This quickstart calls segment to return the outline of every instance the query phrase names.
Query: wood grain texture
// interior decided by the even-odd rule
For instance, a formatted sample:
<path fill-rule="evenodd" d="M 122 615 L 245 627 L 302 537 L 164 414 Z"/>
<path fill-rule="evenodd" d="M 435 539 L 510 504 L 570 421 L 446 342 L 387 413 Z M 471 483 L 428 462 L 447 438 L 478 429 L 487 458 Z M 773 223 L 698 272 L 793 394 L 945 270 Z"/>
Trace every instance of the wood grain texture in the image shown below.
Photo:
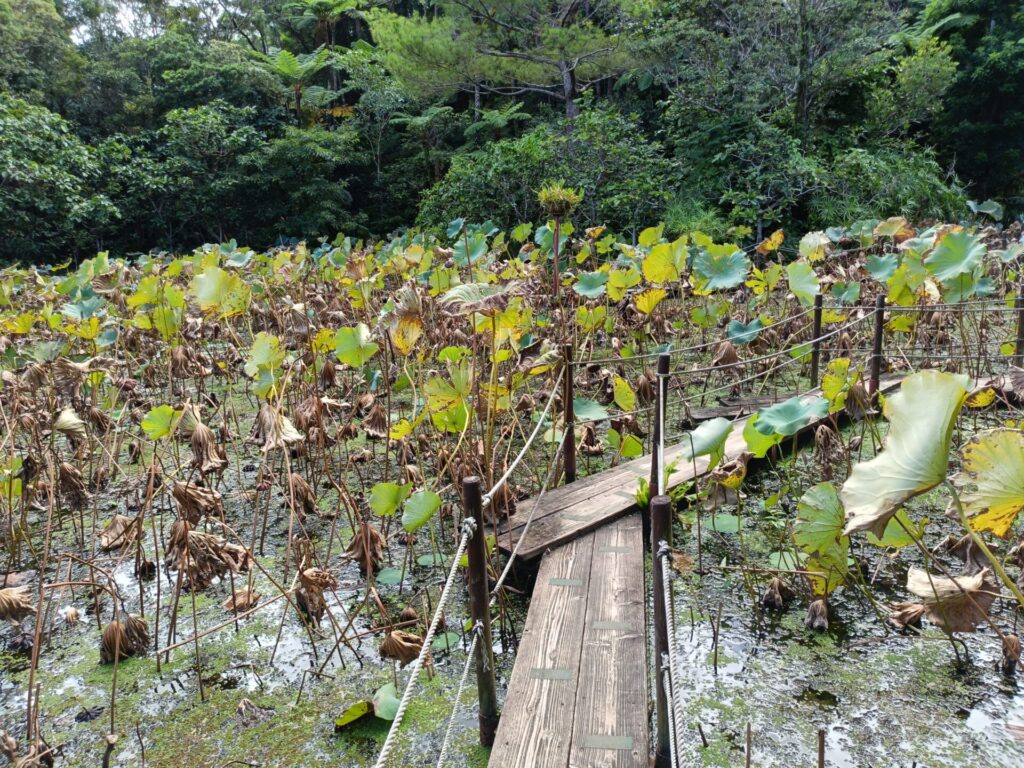
<path fill-rule="evenodd" d="M 634 513 L 600 529 L 593 534 L 594 546 L 572 735 L 572 744 L 569 755 L 569 768 L 630 768 L 647 765 L 649 747 L 648 724 L 648 679 L 645 604 L 644 551 L 640 515 Z"/>
<path fill-rule="evenodd" d="M 595 537 L 587 536 L 576 540 L 550 553 L 542 561 L 510 681 L 489 765 L 504 768 L 564 768 L 568 762 L 589 588 L 592 574 L 591 565 Z"/>

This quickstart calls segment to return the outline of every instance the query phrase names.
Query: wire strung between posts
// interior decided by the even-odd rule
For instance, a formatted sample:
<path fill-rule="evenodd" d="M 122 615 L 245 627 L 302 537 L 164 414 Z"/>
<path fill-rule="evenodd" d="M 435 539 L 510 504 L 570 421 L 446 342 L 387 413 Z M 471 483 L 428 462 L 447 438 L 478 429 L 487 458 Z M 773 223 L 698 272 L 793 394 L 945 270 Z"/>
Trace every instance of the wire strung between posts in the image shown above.
<path fill-rule="evenodd" d="M 816 342 L 820 342 L 837 335 L 859 324 L 873 316 L 871 313 L 849 322 L 818 337 L 799 344 L 795 346 L 746 360 L 714 366 L 709 366 L 692 369 L 677 369 L 669 373 L 673 375 L 682 375 L 722 371 L 741 366 L 766 361 L 788 354 L 802 347 L 808 347 Z"/>
<path fill-rule="evenodd" d="M 384 768 L 387 764 L 397 733 L 406 710 L 412 698 L 421 668 L 430 649 L 433 637 L 439 625 L 459 567 L 459 562 L 475 530 L 476 522 L 471 518 L 465 518 L 462 523 L 463 533 L 458 547 L 453 557 L 453 563 L 438 601 L 436 610 L 423 641 L 420 652 L 412 664 L 409 679 L 379 756 L 375 764 L 375 768 Z"/>
<path fill-rule="evenodd" d="M 482 498 L 481 509 L 486 508 L 491 504 L 493 496 L 505 483 L 522 460 L 543 426 L 544 422 L 558 392 L 557 384 L 552 387 L 552 391 L 536 425 L 523 447 L 501 477 Z M 560 374 L 564 372 L 565 368 L 563 365 L 559 370 Z"/>
<path fill-rule="evenodd" d="M 573 365 L 599 365 L 613 363 L 624 363 L 639 360 L 644 360 L 657 358 L 664 354 L 675 355 L 714 347 L 721 343 L 721 339 L 658 352 L 615 358 L 611 357 L 588 360 L 580 359 L 575 361 Z M 758 332 L 770 329 L 781 325 L 786 324 L 809 314 L 815 310 L 811 308 L 758 328 Z"/>
<path fill-rule="evenodd" d="M 447 754 L 455 720 L 459 710 L 460 701 L 468 679 L 469 673 L 479 642 L 482 629 L 478 624 L 474 626 L 474 638 L 468 653 L 460 681 L 455 697 L 452 712 L 447 725 L 436 768 L 441 768 L 447 760 Z"/>
<path fill-rule="evenodd" d="M 671 683 L 669 690 L 670 713 L 673 723 L 670 733 L 675 734 L 682 733 L 682 728 L 678 719 L 681 708 L 677 699 L 677 692 L 679 688 L 676 672 L 678 666 L 675 656 L 675 642 L 676 632 L 672 607 L 671 592 L 671 576 L 669 568 L 669 559 L 670 549 L 666 541 L 659 541 L 657 556 L 661 561 L 663 594 L 668 638 L 669 638 L 667 653 L 669 664 L 668 671 Z M 674 739 L 669 743 L 674 765 L 677 746 Z"/>

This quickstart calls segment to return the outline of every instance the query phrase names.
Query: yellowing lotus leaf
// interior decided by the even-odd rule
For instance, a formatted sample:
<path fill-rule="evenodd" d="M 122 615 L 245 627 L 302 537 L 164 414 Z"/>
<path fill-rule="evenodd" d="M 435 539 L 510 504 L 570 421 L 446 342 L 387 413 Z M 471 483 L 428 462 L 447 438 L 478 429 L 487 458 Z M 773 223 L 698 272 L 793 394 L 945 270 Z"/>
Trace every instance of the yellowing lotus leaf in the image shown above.
<path fill-rule="evenodd" d="M 1002 538 L 1007 537 L 1018 514 L 1024 507 L 1024 430 L 1000 428 L 977 433 L 962 447 L 962 471 L 953 478 L 956 485 L 962 489 L 961 501 L 972 528 L 977 531 L 989 531 Z"/>
<path fill-rule="evenodd" d="M 883 450 L 871 460 L 856 465 L 842 488 L 841 499 L 846 511 L 846 534 L 867 530 L 882 538 L 889 520 L 907 500 L 932 488 L 945 479 L 951 438 L 955 422 L 971 386 L 969 377 L 925 369 L 904 379 L 899 392 L 886 399 L 883 412 L 891 424 Z"/>

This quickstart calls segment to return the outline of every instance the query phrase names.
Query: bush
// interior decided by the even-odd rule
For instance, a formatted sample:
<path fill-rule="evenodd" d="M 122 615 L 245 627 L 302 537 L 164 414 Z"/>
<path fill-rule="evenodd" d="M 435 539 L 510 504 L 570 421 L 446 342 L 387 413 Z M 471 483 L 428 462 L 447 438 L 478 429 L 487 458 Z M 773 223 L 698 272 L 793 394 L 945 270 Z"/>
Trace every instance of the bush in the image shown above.
<path fill-rule="evenodd" d="M 474 151 L 457 154 L 445 178 L 423 195 L 417 223 L 429 227 L 440 227 L 456 216 L 478 221 L 491 220 L 503 226 L 545 218 L 536 198 L 543 183 L 556 179 L 570 187 L 583 189 L 583 200 L 572 219 L 580 225 L 604 224 L 633 234 L 662 216 L 672 195 L 672 162 L 664 158 L 660 144 L 645 138 L 637 119 L 612 109 L 588 108 L 570 124 L 565 120 L 537 127 L 520 138 L 496 141 Z"/>
<path fill-rule="evenodd" d="M 822 177 L 822 188 L 810 197 L 810 227 L 820 228 L 867 218 L 883 218 L 895 215 L 903 215 L 913 222 L 925 219 L 955 220 L 966 211 L 966 197 L 956 177 L 944 173 L 931 152 L 910 142 L 900 143 L 893 142 L 879 147 L 847 149 L 834 157 Z"/>

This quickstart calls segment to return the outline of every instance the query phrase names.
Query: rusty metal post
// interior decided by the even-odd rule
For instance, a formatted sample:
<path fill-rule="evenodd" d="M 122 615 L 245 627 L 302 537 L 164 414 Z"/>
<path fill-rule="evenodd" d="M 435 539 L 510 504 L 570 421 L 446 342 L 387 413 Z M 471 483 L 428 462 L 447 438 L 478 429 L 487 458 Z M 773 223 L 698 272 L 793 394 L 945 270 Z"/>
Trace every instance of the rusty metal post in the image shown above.
<path fill-rule="evenodd" d="M 658 356 L 656 387 L 654 425 L 652 433 L 651 460 L 651 469 L 649 481 L 649 494 L 651 498 L 665 491 L 662 487 L 663 481 L 663 465 L 662 447 L 665 431 L 665 422 L 667 407 L 668 385 L 668 379 L 670 367 L 670 354 L 663 353 Z"/>
<path fill-rule="evenodd" d="M 1013 363 L 1018 367 L 1024 367 L 1024 282 L 1018 286 L 1018 291 L 1015 303 L 1015 308 L 1017 315 L 1017 328 Z"/>
<path fill-rule="evenodd" d="M 481 744 L 489 748 L 493 745 L 499 719 L 494 668 L 492 631 L 491 626 L 489 586 L 487 576 L 487 560 L 482 509 L 481 480 L 477 475 L 463 478 L 462 491 L 465 517 L 475 520 L 476 525 L 467 547 L 468 561 L 468 587 L 471 616 L 479 638 L 476 646 L 475 659 L 479 707 L 479 735 Z"/>
<path fill-rule="evenodd" d="M 576 451 L 576 443 L 574 430 L 575 422 L 573 401 L 574 397 L 574 353 L 572 344 L 563 344 L 563 402 L 564 424 L 565 433 L 563 437 L 563 444 L 565 483 L 572 483 L 577 479 Z"/>
<path fill-rule="evenodd" d="M 870 366 L 869 391 L 872 402 L 877 402 L 879 389 L 883 349 L 884 311 L 886 301 L 885 296 L 879 294 L 876 298 L 874 314 L 875 318 L 874 334 Z"/>
<path fill-rule="evenodd" d="M 656 675 L 656 729 L 655 768 L 666 768 L 671 762 L 668 721 L 671 714 L 669 707 L 670 692 L 665 689 L 663 661 L 668 656 L 668 618 L 665 608 L 665 592 L 667 588 L 662 579 L 661 551 L 662 543 L 671 548 L 672 532 L 672 520 L 671 499 L 666 495 L 657 495 L 652 498 L 650 503 L 651 519 L 652 584 L 654 628 L 654 652 Z"/>
<path fill-rule="evenodd" d="M 814 302 L 812 336 L 813 340 L 812 345 L 811 368 L 810 376 L 812 389 L 820 385 L 818 380 L 821 356 L 821 338 L 823 296 L 819 293 L 814 298 Z"/>

